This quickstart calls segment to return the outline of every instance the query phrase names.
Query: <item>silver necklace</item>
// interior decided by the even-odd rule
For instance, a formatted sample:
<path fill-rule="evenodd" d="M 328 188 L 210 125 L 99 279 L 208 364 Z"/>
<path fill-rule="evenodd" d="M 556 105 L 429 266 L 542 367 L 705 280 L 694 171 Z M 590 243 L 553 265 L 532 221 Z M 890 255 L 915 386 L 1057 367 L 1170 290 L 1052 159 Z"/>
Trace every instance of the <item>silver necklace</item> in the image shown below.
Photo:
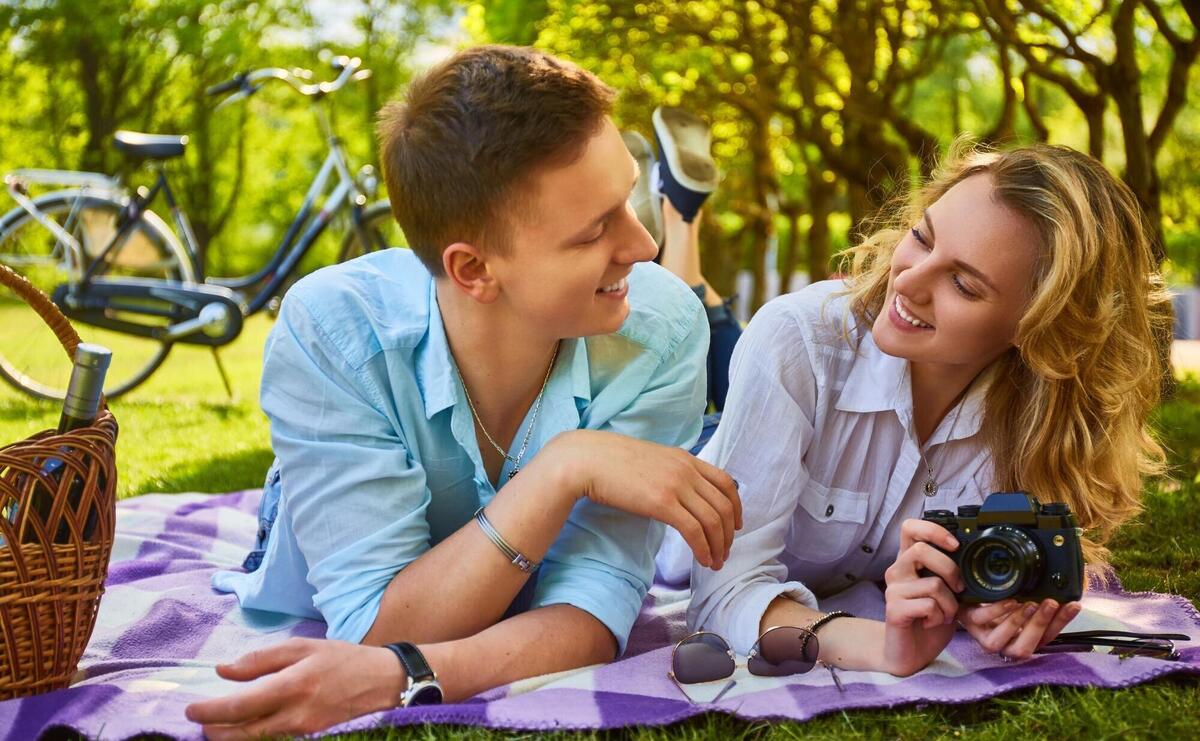
<path fill-rule="evenodd" d="M 478 413 L 460 372 L 458 372 L 459 379 L 473 416 L 487 440 L 503 459 L 513 464 L 507 478 L 512 479 L 519 471 L 519 465 L 525 453 L 538 417 L 543 396 L 557 356 L 558 344 L 556 344 L 552 357 L 539 393 L 534 402 L 533 415 L 517 454 L 515 458 L 509 455 L 506 450 L 499 446 L 486 429 Z"/>
<path fill-rule="evenodd" d="M 939 485 L 936 479 L 933 467 L 929 463 L 921 446 L 918 441 L 918 452 L 922 462 L 925 466 L 927 475 L 923 487 L 923 493 L 928 498 L 935 496 L 939 490 Z M 946 439 L 942 442 L 949 442 L 966 400 L 965 394 L 957 407 L 950 429 L 947 434 Z"/>

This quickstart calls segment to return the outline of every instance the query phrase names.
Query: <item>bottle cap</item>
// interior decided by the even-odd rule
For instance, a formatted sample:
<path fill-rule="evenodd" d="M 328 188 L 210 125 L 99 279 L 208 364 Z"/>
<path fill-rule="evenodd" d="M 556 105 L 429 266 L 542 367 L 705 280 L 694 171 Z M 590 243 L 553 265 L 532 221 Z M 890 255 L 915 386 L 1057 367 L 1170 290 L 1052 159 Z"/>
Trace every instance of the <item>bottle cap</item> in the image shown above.
<path fill-rule="evenodd" d="M 97 344 L 80 342 L 77 346 L 74 357 L 74 364 L 97 370 L 106 371 L 110 363 L 112 354 L 110 349 Z"/>

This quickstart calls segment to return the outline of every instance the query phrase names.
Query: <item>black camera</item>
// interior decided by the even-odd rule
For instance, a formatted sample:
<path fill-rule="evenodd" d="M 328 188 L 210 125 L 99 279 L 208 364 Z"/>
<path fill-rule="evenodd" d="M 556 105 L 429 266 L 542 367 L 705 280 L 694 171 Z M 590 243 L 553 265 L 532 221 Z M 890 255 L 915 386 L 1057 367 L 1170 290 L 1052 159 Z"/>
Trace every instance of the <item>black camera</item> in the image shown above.
<path fill-rule="evenodd" d="M 1037 498 L 1024 492 L 998 492 L 989 494 L 982 505 L 959 506 L 957 515 L 948 510 L 926 510 L 922 519 L 938 524 L 954 534 L 960 547 L 948 554 L 960 568 L 965 588 L 958 596 L 960 602 L 967 604 L 991 603 L 1013 598 L 1031 602 L 1051 598 L 1062 604 L 1082 598 L 1084 579 L 1084 566 L 1077 520 L 1065 503 L 1040 504 Z"/>

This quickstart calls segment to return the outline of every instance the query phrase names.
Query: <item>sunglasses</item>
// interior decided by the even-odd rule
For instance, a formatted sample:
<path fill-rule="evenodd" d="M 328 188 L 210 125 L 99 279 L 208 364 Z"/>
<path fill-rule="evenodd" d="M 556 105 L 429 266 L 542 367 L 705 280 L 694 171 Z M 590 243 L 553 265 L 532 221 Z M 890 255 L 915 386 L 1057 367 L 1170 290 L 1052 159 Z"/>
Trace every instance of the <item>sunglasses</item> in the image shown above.
<path fill-rule="evenodd" d="M 746 668 L 753 675 L 771 677 L 795 675 L 807 673 L 820 663 L 828 667 L 839 691 L 845 691 L 833 667 L 819 661 L 819 643 L 815 634 L 807 629 L 788 626 L 777 626 L 767 630 L 758 639 L 747 656 Z M 687 699 L 694 703 L 682 685 L 710 682 L 732 677 L 737 667 L 735 655 L 727 641 L 719 635 L 708 631 L 699 631 L 688 636 L 677 643 L 672 653 L 672 668 L 668 675 Z M 732 678 L 709 703 L 714 703 L 737 684 Z"/>
<path fill-rule="evenodd" d="M 1179 660 L 1181 657 L 1173 642 L 1191 639 L 1185 634 L 1159 633 L 1142 633 L 1114 630 L 1094 630 L 1062 633 L 1037 651 L 1040 653 L 1075 652 L 1090 652 L 1100 648 L 1107 648 L 1109 653 L 1123 659 L 1136 656 L 1140 656 L 1172 661 Z"/>

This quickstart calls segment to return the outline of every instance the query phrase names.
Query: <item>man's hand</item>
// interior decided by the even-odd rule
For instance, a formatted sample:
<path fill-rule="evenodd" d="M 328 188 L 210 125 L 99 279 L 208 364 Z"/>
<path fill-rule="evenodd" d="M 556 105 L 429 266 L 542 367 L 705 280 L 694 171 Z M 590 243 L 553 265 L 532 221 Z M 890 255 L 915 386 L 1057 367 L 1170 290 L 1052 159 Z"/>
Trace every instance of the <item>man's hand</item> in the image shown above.
<path fill-rule="evenodd" d="M 953 636 L 958 606 L 955 591 L 961 591 L 964 585 L 957 564 L 943 552 L 957 550 L 958 540 L 940 525 L 917 519 L 908 519 L 902 524 L 900 549 L 896 561 L 885 572 L 886 623 L 884 645 L 884 669 L 892 674 L 906 676 L 922 669 L 942 651 Z M 922 576 L 922 569 L 932 574 Z"/>
<path fill-rule="evenodd" d="M 680 449 L 635 439 L 612 432 L 578 430 L 559 435 L 542 452 L 555 457 L 562 473 L 578 496 L 633 514 L 655 519 L 673 527 L 680 532 L 702 566 L 720 569 L 728 557 L 735 530 L 742 527 L 742 510 L 736 484 L 728 474 Z"/>
<path fill-rule="evenodd" d="M 339 641 L 293 638 L 271 647 L 246 654 L 233 663 L 217 665 L 217 674 L 229 680 L 246 681 L 271 675 L 266 679 L 234 695 L 190 704 L 186 710 L 187 719 L 202 724 L 206 738 L 216 741 L 231 739 L 256 739 L 281 735 L 306 735 L 368 713 L 394 707 L 408 681 L 399 662 L 391 650 Z"/>
<path fill-rule="evenodd" d="M 1057 636 L 1080 611 L 1081 605 L 1077 601 L 1061 605 L 1052 599 L 1046 599 L 1039 603 L 1020 604 L 1015 600 L 975 606 L 964 606 L 960 613 L 960 622 L 974 639 L 988 652 L 996 653 L 1006 658 L 1018 660 L 1030 658 L 1037 649 Z"/>

